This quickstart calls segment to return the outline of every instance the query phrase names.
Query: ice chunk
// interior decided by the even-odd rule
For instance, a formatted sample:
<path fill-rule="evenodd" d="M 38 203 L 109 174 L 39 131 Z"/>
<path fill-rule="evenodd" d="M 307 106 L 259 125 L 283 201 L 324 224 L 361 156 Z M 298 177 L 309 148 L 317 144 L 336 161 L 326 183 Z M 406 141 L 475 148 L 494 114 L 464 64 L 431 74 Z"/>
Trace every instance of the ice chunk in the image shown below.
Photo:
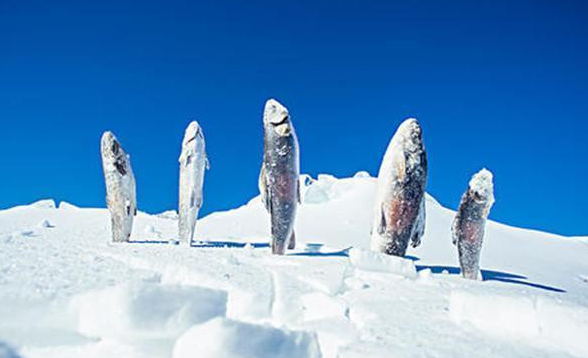
<path fill-rule="evenodd" d="M 110 338 L 128 337 L 133 338 L 174 338 L 178 336 L 191 326 L 208 320 L 215 317 L 225 315 L 227 296 L 226 292 L 193 286 L 163 285 L 155 283 L 138 283 L 111 287 L 82 294 L 72 299 L 71 306 L 78 316 L 78 332 L 91 337 Z"/>
<path fill-rule="evenodd" d="M 58 209 L 63 210 L 78 210 L 79 208 L 79 207 L 67 202 L 63 201 L 62 200 L 59 204 Z"/>
<path fill-rule="evenodd" d="M 56 207 L 55 201 L 52 199 L 45 199 L 43 200 L 39 200 L 29 205 L 32 207 L 42 209 L 55 209 Z"/>
<path fill-rule="evenodd" d="M 163 219 L 167 219 L 176 220 L 178 219 L 178 215 L 177 211 L 173 210 L 168 210 L 166 211 L 165 211 L 155 215 L 156 216 Z"/>
<path fill-rule="evenodd" d="M 371 175 L 366 171 L 359 171 L 352 177 L 357 178 L 371 178 Z"/>
<path fill-rule="evenodd" d="M 156 229 L 153 225 L 149 225 L 149 224 L 144 227 L 144 235 L 148 238 L 153 238 L 160 239 L 161 237 L 161 232 Z"/>
<path fill-rule="evenodd" d="M 323 174 L 318 174 L 318 180 L 314 181 L 311 181 L 304 194 L 304 202 L 312 204 L 318 204 L 326 202 L 333 198 L 333 194 L 330 189 L 337 180 L 334 176 Z"/>
<path fill-rule="evenodd" d="M 245 323 L 223 318 L 217 318 L 203 324 L 195 326 L 190 329 L 176 341 L 173 351 L 173 358 L 264 358 L 320 358 L 321 354 L 316 334 L 275 328 L 270 326 Z"/>
<path fill-rule="evenodd" d="M 368 271 L 383 272 L 392 273 L 403 276 L 407 278 L 413 279 L 417 277 L 417 272 L 413 261 L 405 258 L 394 256 L 386 255 L 378 252 L 365 250 L 360 248 L 352 248 L 349 252 L 349 258 L 351 263 L 358 269 Z"/>

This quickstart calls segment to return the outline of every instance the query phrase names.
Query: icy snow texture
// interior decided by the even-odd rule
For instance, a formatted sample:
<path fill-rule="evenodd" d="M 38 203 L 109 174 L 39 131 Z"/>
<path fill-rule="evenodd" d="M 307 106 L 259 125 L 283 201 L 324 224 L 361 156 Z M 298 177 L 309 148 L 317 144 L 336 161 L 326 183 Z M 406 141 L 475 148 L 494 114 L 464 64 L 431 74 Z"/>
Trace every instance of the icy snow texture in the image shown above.
<path fill-rule="evenodd" d="M 298 358 L 302 357 L 309 358 L 320 358 L 321 354 L 315 335 L 311 333 L 290 331 L 269 326 L 244 323 L 228 319 L 218 318 L 201 325 L 193 327 L 181 337 L 177 341 L 174 348 L 173 358 Z"/>
<path fill-rule="evenodd" d="M 450 317 L 459 324 L 467 322 L 490 334 L 505 337 L 519 337 L 527 339 L 535 339 L 543 345 L 559 346 L 573 355 L 582 356 L 588 356 L 588 341 L 585 336 L 588 331 L 588 308 L 584 306 L 562 303 L 550 298 L 531 296 L 523 297 L 495 294 L 482 294 L 461 290 L 455 290 L 450 297 Z"/>
<path fill-rule="evenodd" d="M 123 285 L 90 292 L 74 297 L 72 301 L 72 308 L 78 312 L 78 332 L 91 337 L 110 338 L 132 337 L 155 338 L 163 338 L 176 337 L 191 326 L 225 314 L 227 296 L 225 292 L 192 286 L 160 285 L 146 283 Z"/>
<path fill-rule="evenodd" d="M 369 233 L 376 188 L 375 178 L 341 178 L 322 176 L 317 180 L 306 179 L 309 188 L 318 184 L 329 199 L 320 203 L 301 205 L 296 227 L 301 248 L 281 257 L 272 257 L 267 246 L 269 239 L 268 215 L 257 197 L 237 209 L 214 213 L 198 221 L 197 240 L 212 240 L 215 248 L 185 247 L 164 244 L 177 236 L 177 221 L 138 212 L 130 244 L 111 244 L 107 209 L 58 210 L 25 206 L 0 211 L 0 340 L 13 346 L 25 358 L 115 357 L 136 358 L 171 358 L 178 333 L 195 322 L 188 323 L 205 287 L 226 296 L 213 307 L 226 307 L 226 315 L 230 320 L 292 331 L 306 331 L 316 335 L 323 358 L 387 357 L 449 357 L 512 358 L 583 357 L 586 337 L 585 310 L 588 305 L 588 238 L 572 238 L 516 228 L 488 221 L 482 260 L 483 282 L 460 279 L 455 247 L 451 243 L 451 223 L 456 213 L 439 205 L 432 197 L 426 195 L 427 231 L 419 248 L 409 248 L 408 254 L 419 275 L 414 281 L 398 274 L 361 269 L 351 264 L 349 247 L 369 249 Z M 512 317 L 502 320 L 500 313 L 485 315 L 485 327 L 470 323 L 486 311 L 462 308 L 461 321 L 453 320 L 452 292 L 465 292 L 477 296 L 468 302 L 492 301 L 495 296 Z M 113 312 L 97 300 L 99 291 L 120 310 L 122 317 L 112 318 L 115 331 L 125 327 L 125 336 L 111 336 L 100 327 L 87 335 L 79 333 L 80 322 L 97 322 Z M 534 329 L 497 334 L 496 328 L 506 324 L 516 328 L 518 317 L 511 307 L 521 305 L 520 314 L 537 312 L 541 329 L 539 336 Z M 85 302 L 89 312 L 82 317 L 72 301 Z M 212 346 L 222 345 L 221 336 L 205 335 Z M 130 311 L 130 302 L 142 302 L 150 308 Z M 144 235 L 153 229 L 162 236 L 152 242 Z M 308 243 L 322 245 L 315 253 L 303 250 Z M 45 218 L 55 227 L 50 229 L 37 227 Z M 142 324 L 151 310 L 154 317 L 150 324 Z M 169 287 L 178 287 L 178 295 Z"/>
<path fill-rule="evenodd" d="M 29 205 L 32 207 L 43 209 L 55 209 L 56 207 L 55 201 L 51 199 L 43 199 L 45 200 L 40 200 Z"/>
<path fill-rule="evenodd" d="M 416 278 L 417 272 L 413 261 L 405 258 L 387 255 L 378 252 L 370 251 L 359 248 L 354 248 L 349 251 L 349 260 L 357 269 L 370 271 L 391 273 L 412 279 Z"/>

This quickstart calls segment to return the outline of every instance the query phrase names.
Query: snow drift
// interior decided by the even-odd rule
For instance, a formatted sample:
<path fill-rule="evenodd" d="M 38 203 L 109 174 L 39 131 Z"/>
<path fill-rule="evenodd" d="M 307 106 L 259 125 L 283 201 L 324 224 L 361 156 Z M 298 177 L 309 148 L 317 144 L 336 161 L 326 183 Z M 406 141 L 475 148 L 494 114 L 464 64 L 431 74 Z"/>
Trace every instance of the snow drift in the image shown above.
<path fill-rule="evenodd" d="M 194 246 L 185 248 L 167 243 L 177 239 L 177 216 L 172 212 L 161 215 L 137 214 L 130 243 L 111 243 L 108 210 L 57 205 L 51 200 L 0 211 L 0 340 L 11 346 L 10 355 L 29 358 L 106 357 L 118 356 L 147 358 L 186 357 L 197 347 L 208 353 L 228 356 L 272 354 L 279 357 L 312 356 L 348 358 L 353 357 L 475 356 L 480 357 L 586 357 L 588 290 L 588 240 L 515 228 L 489 221 L 481 254 L 482 281 L 470 281 L 460 278 L 456 250 L 451 241 L 451 222 L 456 214 L 426 195 L 427 223 L 421 246 L 409 249 L 406 259 L 392 258 L 368 252 L 376 180 L 361 172 L 353 178 L 338 179 L 330 175 L 301 176 L 303 198 L 296 224 L 298 249 L 278 258 L 269 254 L 269 219 L 258 196 L 237 209 L 215 213 L 199 220 Z M 248 350 L 236 350 L 244 344 Z"/>

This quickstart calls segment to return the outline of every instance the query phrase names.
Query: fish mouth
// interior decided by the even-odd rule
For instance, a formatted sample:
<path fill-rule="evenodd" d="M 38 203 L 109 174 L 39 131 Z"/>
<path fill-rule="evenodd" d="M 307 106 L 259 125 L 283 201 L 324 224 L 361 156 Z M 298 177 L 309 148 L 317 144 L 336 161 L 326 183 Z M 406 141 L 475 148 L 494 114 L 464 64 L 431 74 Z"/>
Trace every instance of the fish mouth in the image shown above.
<path fill-rule="evenodd" d="M 202 137 L 202 134 L 200 128 L 198 128 L 194 134 L 188 139 L 184 141 L 184 145 L 185 143 L 186 145 L 192 142 L 193 141 L 195 141 L 198 137 Z"/>
<path fill-rule="evenodd" d="M 290 119 L 289 113 L 282 116 L 284 117 L 273 118 L 270 119 L 269 123 L 274 126 L 278 126 L 284 124 L 286 124 Z"/>

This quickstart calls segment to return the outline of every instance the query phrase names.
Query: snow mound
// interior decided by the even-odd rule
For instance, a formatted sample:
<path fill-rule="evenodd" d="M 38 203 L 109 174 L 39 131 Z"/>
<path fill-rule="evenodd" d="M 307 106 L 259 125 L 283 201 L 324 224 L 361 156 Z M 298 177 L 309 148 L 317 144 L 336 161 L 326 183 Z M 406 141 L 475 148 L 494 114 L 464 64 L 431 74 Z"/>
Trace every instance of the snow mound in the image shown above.
<path fill-rule="evenodd" d="M 159 218 L 166 219 L 177 220 L 178 218 L 178 214 L 176 210 L 169 210 L 165 211 L 155 215 L 155 216 Z"/>
<path fill-rule="evenodd" d="M 30 204 L 30 208 L 31 207 L 42 209 L 55 209 L 56 207 L 55 201 L 52 199 L 43 199 Z"/>
<path fill-rule="evenodd" d="M 415 279 L 417 276 L 416 268 L 412 260 L 400 257 L 392 256 L 359 248 L 352 248 L 349 252 L 349 261 L 358 269 L 368 271 L 392 273 L 411 279 Z"/>
<path fill-rule="evenodd" d="M 269 326 L 245 323 L 223 318 L 216 318 L 204 324 L 193 327 L 177 340 L 173 352 L 173 358 L 289 358 L 320 358 L 321 354 L 316 334 L 280 329 Z"/>
<path fill-rule="evenodd" d="M 304 203 L 311 204 L 318 204 L 326 202 L 332 200 L 336 196 L 336 192 L 331 189 L 333 185 L 337 180 L 334 176 L 324 174 L 320 174 L 317 180 L 310 179 L 310 181 L 307 181 L 307 187 L 304 193 Z"/>
<path fill-rule="evenodd" d="M 561 349 L 571 354 L 581 356 L 588 356 L 588 341 L 584 338 L 588 332 L 588 308 L 568 303 L 559 302 L 551 298 L 545 297 L 536 297 L 475 293 L 457 289 L 450 294 L 450 317 L 458 324 L 466 322 L 487 333 L 505 338 L 522 337 L 531 340 L 536 340 L 542 344 Z"/>
<path fill-rule="evenodd" d="M 63 201 L 62 200 L 59 204 L 58 209 L 61 210 L 76 210 L 80 209 L 79 207 L 70 203 Z"/>
<path fill-rule="evenodd" d="M 359 171 L 352 177 L 355 178 L 371 178 L 371 175 L 366 171 Z"/>
<path fill-rule="evenodd" d="M 138 283 L 111 287 L 105 289 L 92 291 L 73 297 L 71 305 L 78 316 L 78 331 L 87 336 L 105 338 L 176 338 L 192 325 L 204 322 L 212 318 L 225 315 L 227 296 L 226 292 L 193 286 L 163 285 L 152 283 Z"/>

